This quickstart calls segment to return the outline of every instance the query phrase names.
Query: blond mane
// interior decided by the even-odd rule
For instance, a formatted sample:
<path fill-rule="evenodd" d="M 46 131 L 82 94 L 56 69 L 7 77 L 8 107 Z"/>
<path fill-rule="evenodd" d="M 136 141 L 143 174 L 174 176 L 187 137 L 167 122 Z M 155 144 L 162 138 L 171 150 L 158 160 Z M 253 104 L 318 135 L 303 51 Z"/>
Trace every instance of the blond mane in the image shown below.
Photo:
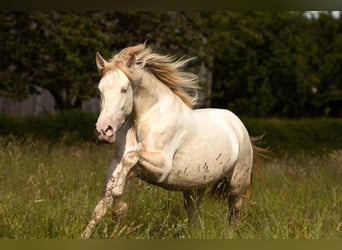
<path fill-rule="evenodd" d="M 168 87 L 175 94 L 180 97 L 183 102 L 190 107 L 192 107 L 197 103 L 197 98 L 192 96 L 186 92 L 186 89 L 198 89 L 198 78 L 196 75 L 189 72 L 182 71 L 182 68 L 190 61 L 194 58 L 184 59 L 180 59 L 176 60 L 174 57 L 166 55 L 160 55 L 152 52 L 152 50 L 150 47 L 146 47 L 145 44 L 140 44 L 135 46 L 126 48 L 122 50 L 110 60 L 113 61 L 127 61 L 130 54 L 134 54 L 136 58 L 136 63 L 140 68 L 144 68 L 149 70 L 157 79 Z"/>

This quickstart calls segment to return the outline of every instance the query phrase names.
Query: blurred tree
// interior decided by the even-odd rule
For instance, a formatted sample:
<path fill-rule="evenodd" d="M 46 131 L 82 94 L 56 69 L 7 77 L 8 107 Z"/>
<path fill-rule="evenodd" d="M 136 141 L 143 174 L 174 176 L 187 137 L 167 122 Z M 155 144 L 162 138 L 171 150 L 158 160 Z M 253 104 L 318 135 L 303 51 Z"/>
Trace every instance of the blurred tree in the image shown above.
<path fill-rule="evenodd" d="M 312 68 L 311 61 L 320 61 L 316 54 L 319 46 L 310 32 L 311 21 L 304 16 L 302 12 L 241 12 L 233 14 L 225 23 L 225 29 L 230 31 L 229 38 L 225 39 L 227 43 L 221 56 L 216 57 L 214 72 L 214 93 L 212 101 L 213 105 L 227 107 L 241 114 L 252 116 L 300 116 L 304 114 L 310 100 L 311 91 L 319 80 L 317 74 Z"/>
<path fill-rule="evenodd" d="M 198 57 L 187 69 L 199 74 L 203 88 L 202 105 L 229 108 L 240 115 L 257 116 L 283 116 L 296 117 L 304 115 L 328 115 L 341 116 L 342 38 L 342 21 L 333 17 L 328 13 L 322 14 L 317 18 L 308 19 L 302 12 L 242 12 L 212 11 L 194 12 L 168 11 L 152 12 L 144 11 L 64 12 L 52 11 L 50 12 L 0 12 L 0 35 L 1 43 L 0 52 L 4 55 L 0 63 L 0 95 L 9 96 L 19 100 L 34 92 L 39 92 L 40 87 L 47 89 L 54 97 L 57 109 L 67 109 L 81 106 L 81 101 L 94 96 L 97 82 L 99 78 L 94 61 L 95 52 L 99 50 L 106 59 L 126 46 L 147 42 L 158 52 L 175 56 Z"/>
<path fill-rule="evenodd" d="M 54 97 L 58 109 L 67 109 L 81 106 L 81 101 L 89 98 L 94 95 L 95 85 L 98 75 L 94 67 L 94 56 L 96 49 L 105 48 L 109 38 L 105 33 L 100 32 L 99 26 L 101 20 L 98 15 L 88 12 L 80 14 L 78 13 L 65 13 L 54 12 L 50 13 L 37 13 L 34 18 L 37 23 L 38 32 L 41 36 L 42 43 L 39 47 L 39 53 L 37 78 L 44 79 L 39 85 L 49 90 Z"/>
<path fill-rule="evenodd" d="M 309 56 L 315 44 L 312 37 L 308 35 L 308 19 L 300 12 L 281 12 L 271 18 L 272 21 L 264 29 L 268 31 L 267 38 L 269 41 L 269 53 L 265 66 L 268 72 L 268 77 L 271 84 L 271 94 L 274 100 L 274 106 L 270 109 L 271 113 L 277 114 L 283 116 L 300 116 L 302 115 L 310 93 L 310 86 L 315 85 L 315 79 L 309 77 L 311 73 L 311 69 L 309 63 Z"/>
<path fill-rule="evenodd" d="M 315 51 L 315 60 L 310 61 L 315 75 L 316 84 L 312 85 L 311 102 L 311 109 L 314 113 L 314 115 L 321 115 L 342 116 L 342 18 L 335 18 L 329 13 L 321 13 L 317 20 L 312 21 L 311 35 L 315 38 L 315 43 L 318 47 Z"/>
<path fill-rule="evenodd" d="M 18 99 L 22 99 L 32 92 L 38 91 L 37 86 L 45 88 L 50 91 L 55 100 L 56 109 L 66 109 L 81 106 L 81 101 L 94 95 L 95 91 L 95 83 L 98 76 L 96 70 L 94 70 L 94 55 L 96 50 L 102 48 L 106 48 L 109 37 L 99 29 L 102 19 L 97 13 L 83 12 L 84 13 L 70 12 L 66 13 L 60 12 L 50 12 L 18 13 L 1 13 L 1 22 L 5 29 L 1 28 L 1 37 L 6 38 L 5 44 L 5 48 L 0 48 L 1 52 L 7 55 L 1 62 L 1 84 L 2 94 Z"/>
<path fill-rule="evenodd" d="M 266 16 L 253 12 L 240 12 L 236 13 L 229 13 L 223 18 L 218 17 L 216 26 L 221 30 L 219 38 L 221 44 L 219 52 L 215 55 L 214 66 L 214 79 L 212 101 L 213 106 L 224 107 L 228 108 L 240 114 L 255 115 L 264 115 L 273 104 L 273 99 L 270 87 L 266 65 L 267 58 L 269 54 L 269 48 L 264 29 L 260 26 L 263 22 L 267 21 Z"/>
<path fill-rule="evenodd" d="M 32 84 L 34 77 L 33 72 L 27 66 L 32 63 L 32 53 L 30 52 L 30 48 L 35 46 L 39 39 L 29 39 L 31 31 L 32 15 L 25 13 L 18 13 L 6 12 L 0 14 L 0 36 L 1 42 L 0 51 L 3 56 L 0 62 L 0 78 L 0 95 L 9 96 L 16 100 L 20 100 L 26 97 L 28 93 L 35 90 Z"/>
<path fill-rule="evenodd" d="M 6 38 L 5 46 L 0 49 L 1 53 L 8 55 L 1 62 L 1 69 L 0 94 L 12 97 L 19 100 L 34 92 L 39 92 L 37 86 L 47 89 L 54 97 L 57 109 L 66 109 L 80 107 L 81 101 L 94 96 L 96 84 L 98 77 L 94 61 L 94 54 L 98 49 L 105 57 L 109 57 L 115 52 L 127 46 L 145 42 L 152 45 L 157 51 L 180 57 L 184 55 L 198 57 L 200 61 L 204 60 L 204 48 L 201 30 L 196 29 L 200 21 L 200 13 L 166 12 L 53 12 L 19 13 L 15 12 L 1 13 L 0 18 L 1 23 L 0 34 L 2 38 Z"/>

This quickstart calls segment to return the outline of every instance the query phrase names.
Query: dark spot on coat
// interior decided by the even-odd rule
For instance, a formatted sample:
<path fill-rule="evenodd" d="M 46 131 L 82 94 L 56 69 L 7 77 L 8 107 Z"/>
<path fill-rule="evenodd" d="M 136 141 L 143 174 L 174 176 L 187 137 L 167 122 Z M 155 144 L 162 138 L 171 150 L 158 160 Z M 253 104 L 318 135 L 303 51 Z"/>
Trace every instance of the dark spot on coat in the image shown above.
<path fill-rule="evenodd" d="M 222 153 L 220 153 L 216 158 L 217 161 L 222 155 Z"/>
<path fill-rule="evenodd" d="M 204 172 L 207 173 L 209 172 L 209 168 L 206 162 L 205 163 L 203 167 Z"/>

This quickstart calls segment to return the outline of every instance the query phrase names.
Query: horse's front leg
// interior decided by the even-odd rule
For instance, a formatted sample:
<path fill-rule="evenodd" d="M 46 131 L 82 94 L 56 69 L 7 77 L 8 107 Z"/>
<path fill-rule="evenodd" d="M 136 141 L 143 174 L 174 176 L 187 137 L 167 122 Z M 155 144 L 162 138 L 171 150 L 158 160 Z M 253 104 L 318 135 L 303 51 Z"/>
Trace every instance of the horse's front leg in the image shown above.
<path fill-rule="evenodd" d="M 119 204 L 121 204 L 117 202 L 123 194 L 124 187 L 128 176 L 129 171 L 133 168 L 138 161 L 138 155 L 136 151 L 131 151 L 124 155 L 121 160 L 114 170 L 107 183 L 105 191 L 101 199 L 96 206 L 92 214 L 92 217 L 86 228 L 82 233 L 81 238 L 86 239 L 90 237 L 94 230 L 97 224 L 105 215 L 108 210 L 112 205 L 115 200 L 114 206 Z"/>
<path fill-rule="evenodd" d="M 113 199 L 112 209 L 113 219 L 116 223 L 116 226 L 119 226 L 124 219 L 126 217 L 128 208 L 128 204 L 121 199 L 121 197 L 115 197 L 117 198 Z M 119 164 L 119 162 L 115 157 L 110 165 L 108 169 L 106 182 L 106 186 L 107 184 L 110 180 L 112 176 L 114 171 Z M 104 189 L 107 190 L 107 189 L 108 188 Z"/>

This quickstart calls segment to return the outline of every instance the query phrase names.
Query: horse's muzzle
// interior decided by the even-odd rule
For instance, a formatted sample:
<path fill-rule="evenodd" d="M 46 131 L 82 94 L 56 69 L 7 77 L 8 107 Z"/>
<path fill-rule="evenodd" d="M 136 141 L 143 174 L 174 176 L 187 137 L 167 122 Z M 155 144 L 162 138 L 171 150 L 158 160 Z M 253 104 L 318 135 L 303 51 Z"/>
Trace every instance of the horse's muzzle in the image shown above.
<path fill-rule="evenodd" d="M 98 139 L 102 141 L 105 141 L 109 143 L 113 143 L 115 141 L 116 135 L 116 134 L 113 128 L 109 125 L 105 128 L 102 127 L 102 128 L 97 125 L 96 126 L 96 132 L 98 136 Z"/>

